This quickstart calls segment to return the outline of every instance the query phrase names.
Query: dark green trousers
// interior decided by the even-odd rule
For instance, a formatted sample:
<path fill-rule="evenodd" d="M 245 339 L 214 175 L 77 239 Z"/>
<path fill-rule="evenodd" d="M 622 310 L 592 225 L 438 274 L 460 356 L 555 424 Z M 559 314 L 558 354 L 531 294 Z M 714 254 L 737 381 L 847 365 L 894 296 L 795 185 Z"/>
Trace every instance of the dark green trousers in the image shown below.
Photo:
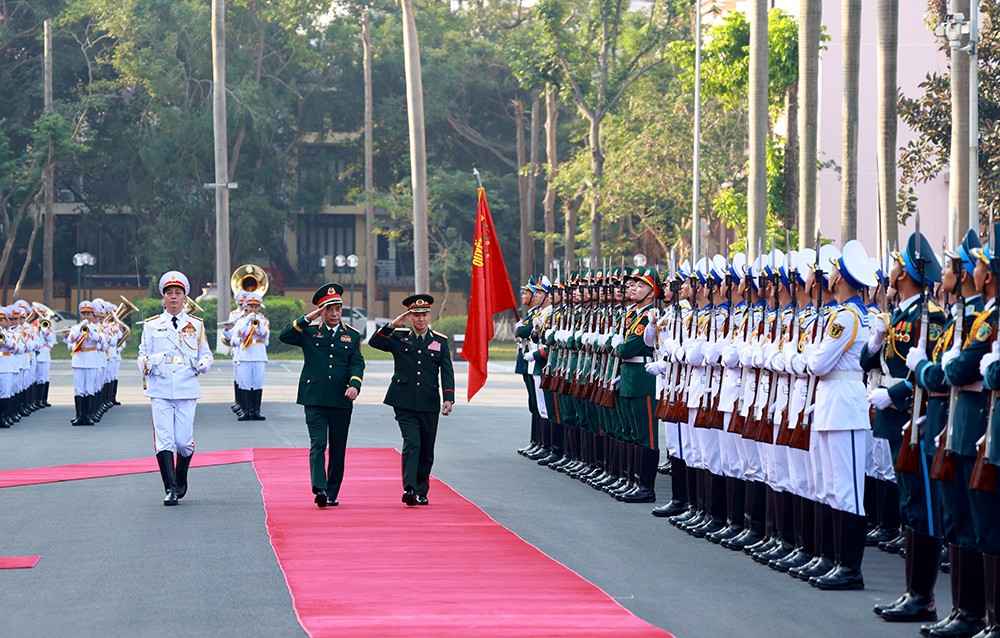
<path fill-rule="evenodd" d="M 417 495 L 426 496 L 429 489 L 429 480 L 434 458 L 434 449 L 439 418 L 439 412 L 425 412 L 394 407 L 395 415 L 403 439 L 402 452 L 402 480 L 404 489 L 413 489 Z"/>
<path fill-rule="evenodd" d="M 310 473 L 313 493 L 324 489 L 331 501 L 336 499 L 343 480 L 345 455 L 349 429 L 353 408 L 339 408 L 324 406 L 304 406 L 305 417 L 310 439 Z M 329 445 L 328 461 L 324 457 Z"/>

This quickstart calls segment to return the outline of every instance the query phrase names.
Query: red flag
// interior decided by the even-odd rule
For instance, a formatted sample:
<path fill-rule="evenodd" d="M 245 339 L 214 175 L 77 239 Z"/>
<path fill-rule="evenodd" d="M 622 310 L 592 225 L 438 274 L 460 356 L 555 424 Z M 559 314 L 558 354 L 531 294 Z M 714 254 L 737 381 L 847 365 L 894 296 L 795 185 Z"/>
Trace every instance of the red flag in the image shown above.
<path fill-rule="evenodd" d="M 484 190 L 481 186 L 478 190 L 478 206 L 473 247 L 470 298 L 464 345 L 460 356 L 469 363 L 469 375 L 467 393 L 468 402 L 484 386 L 487 377 L 488 345 L 494 335 L 493 314 L 508 309 L 516 309 L 516 301 L 495 232 Z"/>

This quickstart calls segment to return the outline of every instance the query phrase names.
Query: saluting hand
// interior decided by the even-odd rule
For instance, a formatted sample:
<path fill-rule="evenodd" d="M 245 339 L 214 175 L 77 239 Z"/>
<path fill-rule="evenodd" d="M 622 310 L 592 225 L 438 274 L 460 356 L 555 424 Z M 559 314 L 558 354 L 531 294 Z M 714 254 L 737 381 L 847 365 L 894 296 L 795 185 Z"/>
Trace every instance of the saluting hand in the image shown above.
<path fill-rule="evenodd" d="M 401 314 L 394 319 L 391 323 L 392 327 L 396 328 L 400 327 L 409 316 L 411 312 L 408 310 Z"/>

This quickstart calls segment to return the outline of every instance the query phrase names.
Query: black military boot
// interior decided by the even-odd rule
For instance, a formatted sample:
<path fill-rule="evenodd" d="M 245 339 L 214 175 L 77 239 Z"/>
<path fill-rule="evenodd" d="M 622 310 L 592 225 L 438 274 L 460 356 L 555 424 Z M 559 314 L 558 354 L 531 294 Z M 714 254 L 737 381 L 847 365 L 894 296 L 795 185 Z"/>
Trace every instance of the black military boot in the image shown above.
<path fill-rule="evenodd" d="M 178 500 L 183 498 L 186 494 L 188 486 L 187 482 L 188 472 L 192 460 L 193 454 L 185 456 L 178 453 L 176 460 L 176 470 L 175 474 L 176 482 L 176 496 Z"/>
<path fill-rule="evenodd" d="M 864 552 L 867 527 L 867 519 L 862 516 L 834 509 L 835 548 L 837 567 L 826 574 L 810 579 L 809 583 L 822 590 L 855 590 L 864 589 L 864 582 L 861 567 Z"/>
<path fill-rule="evenodd" d="M 563 455 L 564 436 L 564 432 L 562 424 L 553 419 L 547 419 L 550 443 L 549 448 L 550 452 L 547 456 L 537 459 L 537 464 L 547 466 L 562 459 Z"/>
<path fill-rule="evenodd" d="M 79 396 L 75 398 L 79 401 L 77 411 L 78 409 L 78 415 L 77 422 L 73 423 L 73 425 L 86 426 L 90 426 L 94 425 L 94 421 L 90 418 L 90 411 L 91 395 Z"/>
<path fill-rule="evenodd" d="M 835 552 L 833 529 L 833 521 L 832 508 L 827 505 L 813 502 L 814 513 L 815 555 L 813 560 L 800 568 L 794 569 L 789 569 L 788 574 L 807 582 L 812 578 L 824 575 L 833 569 L 836 564 L 834 560 Z"/>
<path fill-rule="evenodd" d="M 938 572 L 938 564 L 942 542 L 940 538 L 919 533 L 907 526 L 905 555 L 906 593 L 888 605 L 875 607 L 874 612 L 886 621 L 893 622 L 937 621 L 937 611 L 934 590 Z"/>
<path fill-rule="evenodd" d="M 743 531 L 743 520 L 745 488 L 742 481 L 733 477 L 725 477 L 726 511 L 726 526 L 718 531 L 706 534 L 705 539 L 717 544 L 724 540 L 732 539 Z"/>
<path fill-rule="evenodd" d="M 267 418 L 261 414 L 262 394 L 262 389 L 257 389 L 252 391 L 251 390 L 252 396 L 251 402 L 252 402 L 253 410 L 252 419 L 258 421 L 263 421 Z"/>
<path fill-rule="evenodd" d="M 118 406 L 122 403 L 118 401 L 117 396 L 119 382 L 116 378 L 112 383 L 111 402 L 113 406 Z"/>
<path fill-rule="evenodd" d="M 165 496 L 162 503 L 166 506 L 175 506 L 178 504 L 176 471 L 174 461 L 174 453 L 171 451 L 160 451 L 156 456 L 164 486 L 165 492 Z"/>
<path fill-rule="evenodd" d="M 776 527 L 774 521 L 775 510 L 774 505 L 775 492 L 770 485 L 764 484 L 765 500 L 764 523 L 764 535 L 762 539 L 756 543 L 744 547 L 743 552 L 751 556 L 755 553 L 765 552 L 770 550 L 777 544 L 776 531 Z"/>
<path fill-rule="evenodd" d="M 253 396 L 251 390 L 239 389 L 240 398 L 239 402 L 240 408 L 237 414 L 237 421 L 249 421 L 253 419 Z"/>
<path fill-rule="evenodd" d="M 745 481 L 745 498 L 744 531 L 736 536 L 729 540 L 723 540 L 720 544 L 724 547 L 736 551 L 742 551 L 745 547 L 753 545 L 764 539 L 766 511 L 766 496 L 765 485 L 758 481 Z"/>
<path fill-rule="evenodd" d="M 953 610 L 947 618 L 935 624 L 921 627 L 921 634 L 935 638 L 968 638 L 983 630 L 985 626 L 984 620 L 985 614 L 984 567 L 981 554 L 971 548 L 952 545 L 950 549 L 952 564 Z"/>
<path fill-rule="evenodd" d="M 781 559 L 769 562 L 768 566 L 778 571 L 787 573 L 791 569 L 801 568 L 814 559 L 814 514 L 813 502 L 795 494 L 792 498 L 793 522 L 793 534 L 795 541 L 795 548 L 792 553 Z"/>
<path fill-rule="evenodd" d="M 42 407 L 46 408 L 51 407 L 51 405 L 48 400 L 50 387 L 50 382 L 46 381 L 43 386 L 42 401 Z"/>
<path fill-rule="evenodd" d="M 680 458 L 673 457 L 670 462 L 672 470 L 671 473 L 671 487 L 672 497 L 671 501 L 661 506 L 654 508 L 651 513 L 654 516 L 667 518 L 678 515 L 686 511 L 688 506 L 687 474 L 686 463 Z"/>
<path fill-rule="evenodd" d="M 775 492 L 775 537 L 777 541 L 770 550 L 751 555 L 754 560 L 763 564 L 768 565 L 773 561 L 781 560 L 791 554 L 795 547 L 793 528 L 793 515 L 791 501 L 792 494 L 788 492 Z"/>
<path fill-rule="evenodd" d="M 1000 638 L 1000 626 L 997 615 L 998 601 L 1000 597 L 1000 573 L 998 573 L 998 556 L 991 554 L 983 554 L 984 566 L 985 603 L 986 615 L 986 627 L 973 638 Z"/>
<path fill-rule="evenodd" d="M 703 538 L 709 534 L 721 531 L 726 525 L 727 511 L 726 486 L 724 477 L 706 470 L 706 505 L 709 515 L 701 525 L 690 530 L 691 535 L 697 538 Z"/>
<path fill-rule="evenodd" d="M 8 410 L 8 406 L 9 400 L 5 398 L 0 399 L 0 429 L 6 429 L 11 427 L 11 423 L 9 419 Z"/>
<path fill-rule="evenodd" d="M 655 489 L 655 482 L 657 474 L 657 468 L 659 461 L 659 450 L 647 448 L 640 448 L 639 453 L 640 460 L 639 467 L 639 489 L 629 494 L 622 499 L 626 503 L 644 503 L 655 502 L 656 498 Z"/>

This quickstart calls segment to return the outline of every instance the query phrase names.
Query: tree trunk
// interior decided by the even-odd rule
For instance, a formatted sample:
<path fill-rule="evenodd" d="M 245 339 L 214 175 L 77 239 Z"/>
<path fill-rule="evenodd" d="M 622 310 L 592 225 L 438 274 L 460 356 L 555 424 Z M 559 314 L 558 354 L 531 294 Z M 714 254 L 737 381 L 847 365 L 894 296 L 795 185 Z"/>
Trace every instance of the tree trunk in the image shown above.
<path fill-rule="evenodd" d="M 969 55 L 956 49 L 951 49 L 951 120 L 950 175 L 948 241 L 950 249 L 960 243 L 964 234 L 968 230 L 969 190 L 969 129 L 968 125 L 969 103 Z M 969 17 L 970 0 L 950 0 L 948 13 L 962 13 Z M 960 45 L 965 46 L 968 42 L 964 36 Z"/>
<path fill-rule="evenodd" d="M 20 292 L 33 258 L 33 250 L 35 243 L 37 234 L 42 225 L 42 209 L 41 202 L 37 201 L 37 196 L 35 208 L 37 212 L 27 246 L 24 262 L 21 271 L 14 288 L 13 296 L 16 300 L 20 296 Z"/>
<path fill-rule="evenodd" d="M 602 181 L 604 158 L 600 140 L 600 118 L 594 117 L 589 119 L 589 140 L 591 159 L 591 170 L 594 184 L 598 188 L 592 188 L 590 193 L 591 215 L 591 229 L 590 256 L 592 265 L 596 266 L 600 262 L 601 254 L 601 220 L 602 222 L 600 187 Z"/>
<path fill-rule="evenodd" d="M 545 234 L 544 249 L 546 263 L 551 263 L 555 258 L 554 238 L 555 232 L 555 222 L 556 190 L 554 183 L 558 173 L 557 138 L 558 109 L 556 87 L 550 84 L 546 89 L 546 120 L 545 124 L 546 142 L 546 162 L 547 166 L 546 179 L 546 194 L 544 202 L 544 222 Z"/>
<path fill-rule="evenodd" d="M 411 173 L 414 220 L 414 287 L 416 293 L 425 293 L 429 291 L 429 258 L 428 235 L 426 153 L 421 64 L 420 64 L 418 36 L 413 11 L 412 0 L 401 0 L 403 28 L 404 65 L 406 84 Z"/>
<path fill-rule="evenodd" d="M 858 144 L 859 88 L 861 13 L 861 0 L 842 0 L 843 81 L 842 106 L 842 141 L 841 204 L 842 208 L 841 227 L 841 245 L 857 237 Z"/>
<path fill-rule="evenodd" d="M 576 193 L 566 204 L 565 224 L 564 229 L 565 241 L 565 258 L 570 264 L 571 269 L 576 259 L 575 250 L 575 243 L 577 227 L 577 218 L 579 210 L 582 206 L 583 200 L 583 193 Z"/>
<path fill-rule="evenodd" d="M 813 246 L 818 228 L 816 195 L 818 164 L 817 143 L 818 131 L 816 114 L 819 106 L 818 95 L 819 56 L 822 13 L 822 0 L 800 0 L 799 43 L 799 97 L 800 101 L 799 120 L 800 155 L 799 162 L 799 249 Z"/>
<path fill-rule="evenodd" d="M 798 134 L 798 99 L 797 84 L 792 84 L 787 89 L 785 118 L 786 116 L 786 132 L 784 162 L 784 174 L 785 186 L 783 195 L 784 223 L 784 228 L 791 229 L 795 227 L 797 218 L 799 201 L 798 178 L 800 148 Z"/>
<path fill-rule="evenodd" d="M 375 218 L 372 198 L 374 189 L 373 184 L 373 118 L 371 34 L 369 28 L 369 10 L 366 6 L 362 11 L 362 27 L 364 90 L 364 133 L 365 211 L 366 227 L 368 231 L 366 239 L 366 287 L 365 302 L 369 318 L 373 318 L 379 314 L 375 311 L 376 295 L 376 273 L 375 264 L 377 247 L 375 233 Z"/>
<path fill-rule="evenodd" d="M 516 139 L 518 195 L 520 216 L 520 272 L 521 280 L 526 282 L 533 271 L 533 248 L 530 234 L 533 229 L 528 198 L 527 153 L 525 135 L 526 128 L 524 102 L 518 99 L 515 104 Z"/>
<path fill-rule="evenodd" d="M 537 180 L 539 165 L 541 130 L 541 112 L 542 98 L 538 94 L 532 102 L 531 113 L 529 150 L 529 164 L 527 192 L 528 215 L 530 234 L 535 231 L 535 208 L 537 197 Z M 530 262 L 533 268 L 536 261 L 534 238 L 529 234 L 529 249 Z M 551 259 L 542 264 L 542 273 L 551 270 Z M 550 278 L 554 275 L 550 272 Z"/>
<path fill-rule="evenodd" d="M 881 240 L 884 245 L 879 247 L 879 255 L 889 246 L 898 244 L 898 219 L 896 213 L 897 174 L 896 167 L 898 112 L 897 106 L 898 94 L 897 80 L 899 0 L 878 0 L 877 35 L 877 53 L 878 75 L 877 83 L 878 123 L 878 179 L 881 220 Z M 967 63 L 968 57 L 962 54 Z"/>
<path fill-rule="evenodd" d="M 759 254 L 758 248 L 763 245 L 766 229 L 767 207 L 766 158 L 766 143 L 769 126 L 768 99 L 768 29 L 767 0 L 752 0 L 750 21 L 749 96 L 749 164 L 747 247 L 748 260 L 752 262 Z M 698 258 L 693 254 L 692 260 Z"/>

